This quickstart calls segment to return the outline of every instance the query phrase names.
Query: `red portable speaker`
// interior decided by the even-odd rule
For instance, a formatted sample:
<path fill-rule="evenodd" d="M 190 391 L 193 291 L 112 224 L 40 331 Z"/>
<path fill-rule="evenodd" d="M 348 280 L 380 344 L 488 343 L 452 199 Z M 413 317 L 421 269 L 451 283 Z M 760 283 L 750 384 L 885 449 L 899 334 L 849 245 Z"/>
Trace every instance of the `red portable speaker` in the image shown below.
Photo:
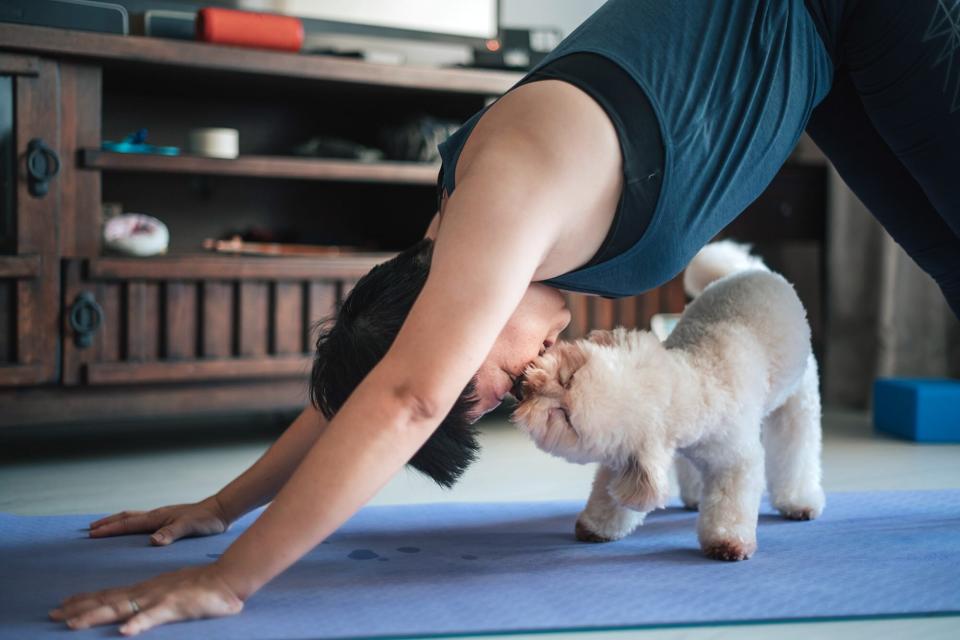
<path fill-rule="evenodd" d="M 303 24 L 300 19 L 293 17 L 220 8 L 204 8 L 197 13 L 196 34 L 198 40 L 217 44 L 298 52 L 301 48 L 304 38 Z"/>

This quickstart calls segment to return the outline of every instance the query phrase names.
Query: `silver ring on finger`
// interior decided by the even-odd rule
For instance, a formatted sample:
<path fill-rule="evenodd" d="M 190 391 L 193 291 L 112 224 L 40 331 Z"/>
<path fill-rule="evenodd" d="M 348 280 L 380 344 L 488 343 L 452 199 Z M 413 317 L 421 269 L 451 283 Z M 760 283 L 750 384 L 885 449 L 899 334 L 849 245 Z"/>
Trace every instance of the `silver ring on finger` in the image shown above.
<path fill-rule="evenodd" d="M 136 599 L 130 598 L 129 601 L 133 616 L 140 612 L 141 608 Z"/>

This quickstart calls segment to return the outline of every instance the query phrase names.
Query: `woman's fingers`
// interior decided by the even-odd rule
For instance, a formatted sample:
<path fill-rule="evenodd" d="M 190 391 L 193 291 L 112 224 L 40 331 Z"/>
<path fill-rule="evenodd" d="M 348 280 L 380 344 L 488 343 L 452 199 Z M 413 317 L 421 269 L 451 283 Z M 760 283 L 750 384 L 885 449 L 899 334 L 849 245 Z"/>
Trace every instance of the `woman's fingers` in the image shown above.
<path fill-rule="evenodd" d="M 179 620 L 235 615 L 241 612 L 244 604 L 225 582 L 213 564 L 199 567 L 190 567 L 157 576 L 149 580 L 123 588 L 113 588 L 89 594 L 80 594 L 65 599 L 61 608 L 51 611 L 49 615 L 53 620 L 64 620 L 71 629 L 80 629 L 117 622 L 123 623 L 120 632 L 126 635 L 135 635 L 155 626 Z M 136 599 L 137 606 L 133 606 L 131 599 Z"/>
<path fill-rule="evenodd" d="M 150 541 L 153 545 L 162 546 L 169 544 L 191 532 L 189 529 L 189 522 L 183 518 L 172 521 L 173 522 L 160 528 L 151 536 Z"/>
<path fill-rule="evenodd" d="M 115 588 L 92 593 L 81 593 L 64 599 L 59 607 L 49 612 L 50 618 L 56 620 L 76 620 L 87 614 L 104 606 L 108 606 L 112 603 L 125 601 L 129 590 L 121 588 Z"/>
<path fill-rule="evenodd" d="M 113 522 L 122 518 L 145 513 L 145 511 L 124 511 L 107 516 L 91 523 L 88 528 L 92 529 Z"/>
<path fill-rule="evenodd" d="M 153 627 L 163 624 L 183 619 L 184 616 L 178 611 L 167 601 L 163 601 L 160 605 L 143 610 L 131 618 L 118 629 L 123 635 L 128 636 L 136 635 Z"/>
<path fill-rule="evenodd" d="M 77 629 L 124 620 L 134 615 L 132 605 L 129 599 L 125 597 L 113 597 L 85 611 L 67 618 L 66 623 L 71 629 Z M 142 606 L 138 600 L 138 605 Z"/>
<path fill-rule="evenodd" d="M 162 515 L 156 512 L 137 512 L 130 515 L 122 516 L 108 523 L 102 524 L 90 530 L 90 537 L 103 537 L 136 533 L 141 533 L 146 531 L 155 529 L 160 523 Z"/>

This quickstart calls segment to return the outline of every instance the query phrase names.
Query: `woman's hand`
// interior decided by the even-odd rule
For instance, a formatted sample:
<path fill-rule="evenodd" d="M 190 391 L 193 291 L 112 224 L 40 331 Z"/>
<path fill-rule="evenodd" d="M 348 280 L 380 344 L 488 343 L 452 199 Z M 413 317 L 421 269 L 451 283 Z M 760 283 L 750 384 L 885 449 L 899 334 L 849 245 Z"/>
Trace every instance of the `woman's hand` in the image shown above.
<path fill-rule="evenodd" d="M 126 511 L 105 517 L 90 524 L 90 537 L 95 538 L 140 533 L 153 533 L 150 540 L 153 545 L 163 546 L 183 537 L 215 535 L 226 531 L 230 523 L 216 497 L 212 496 L 198 503 L 182 504 L 163 507 L 149 511 Z"/>
<path fill-rule="evenodd" d="M 127 587 L 107 589 L 96 592 L 76 594 L 63 600 L 60 607 L 49 611 L 51 620 L 64 621 L 72 629 L 81 629 L 104 624 L 126 621 L 119 629 L 122 634 L 130 636 L 162 624 L 183 620 L 227 616 L 240 613 L 244 604 L 222 577 L 215 563 L 196 567 L 189 567 L 160 575 L 146 581 Z"/>

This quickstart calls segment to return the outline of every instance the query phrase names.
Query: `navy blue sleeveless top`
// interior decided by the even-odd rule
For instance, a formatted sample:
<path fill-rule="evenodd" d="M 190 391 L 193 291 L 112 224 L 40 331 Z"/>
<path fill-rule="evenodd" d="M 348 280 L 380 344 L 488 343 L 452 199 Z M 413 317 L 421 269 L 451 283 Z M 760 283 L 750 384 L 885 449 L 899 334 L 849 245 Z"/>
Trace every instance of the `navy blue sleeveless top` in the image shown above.
<path fill-rule="evenodd" d="M 545 281 L 556 288 L 615 297 L 635 295 L 667 282 L 682 270 L 694 254 L 763 192 L 790 153 L 804 129 L 812 111 L 829 90 L 833 75 L 832 59 L 817 30 L 824 31 L 804 6 L 804 0 L 728 0 L 724 1 L 608 0 L 527 75 L 565 55 L 582 52 L 598 54 L 621 66 L 644 92 L 655 114 L 664 151 L 662 179 L 656 204 L 642 237 L 618 255 Z M 450 195 L 455 189 L 455 167 L 461 150 L 484 110 L 476 114 L 439 147 L 443 165 L 442 186 Z M 625 175 L 625 183 L 645 176 Z M 633 215 L 627 207 L 622 215 Z"/>

